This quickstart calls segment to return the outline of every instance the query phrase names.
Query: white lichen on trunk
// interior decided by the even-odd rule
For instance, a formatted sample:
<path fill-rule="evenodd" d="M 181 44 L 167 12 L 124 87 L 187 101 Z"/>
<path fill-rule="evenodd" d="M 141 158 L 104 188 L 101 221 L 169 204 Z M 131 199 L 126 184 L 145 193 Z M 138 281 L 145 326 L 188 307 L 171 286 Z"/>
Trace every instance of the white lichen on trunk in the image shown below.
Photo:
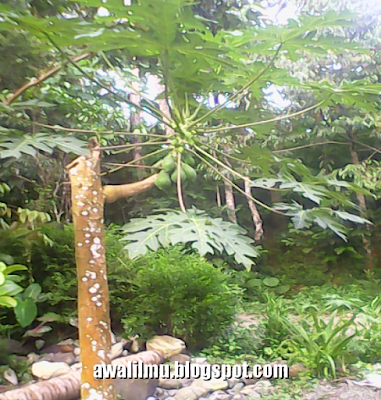
<path fill-rule="evenodd" d="M 93 375 L 94 366 L 98 364 L 109 364 L 111 360 L 111 341 L 108 286 L 107 281 L 104 236 L 104 196 L 100 179 L 99 152 L 94 150 L 91 157 L 80 156 L 67 167 L 71 183 L 72 197 L 72 211 L 75 236 L 75 255 L 77 268 L 78 286 L 78 311 L 79 337 L 81 352 L 82 371 L 81 400 L 93 400 L 98 399 L 115 400 L 114 389 L 111 381 L 95 379 Z"/>

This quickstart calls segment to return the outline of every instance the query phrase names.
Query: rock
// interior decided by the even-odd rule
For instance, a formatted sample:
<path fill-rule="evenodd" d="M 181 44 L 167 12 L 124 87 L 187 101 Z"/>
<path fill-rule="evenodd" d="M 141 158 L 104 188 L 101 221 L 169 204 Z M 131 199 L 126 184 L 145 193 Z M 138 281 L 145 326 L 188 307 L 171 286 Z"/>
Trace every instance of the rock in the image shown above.
<path fill-rule="evenodd" d="M 260 381 L 254 385 L 257 392 L 261 394 L 266 394 L 271 390 L 272 386 L 270 381 L 268 380 L 262 380 Z"/>
<path fill-rule="evenodd" d="M 244 396 L 240 394 L 236 394 L 230 399 L 233 400 L 243 400 L 244 398 Z"/>
<path fill-rule="evenodd" d="M 135 336 L 131 338 L 130 347 L 129 346 L 129 351 L 133 353 L 138 353 L 140 348 L 140 346 L 138 340 L 138 336 Z"/>
<path fill-rule="evenodd" d="M 73 339 L 69 338 L 67 339 L 66 339 L 62 341 L 61 341 L 57 344 L 60 346 L 71 345 L 75 345 L 75 341 Z"/>
<path fill-rule="evenodd" d="M 181 379 L 176 379 L 170 378 L 168 379 L 159 379 L 158 385 L 160 388 L 169 389 L 178 389 L 184 386 Z"/>
<path fill-rule="evenodd" d="M 56 362 L 40 361 L 33 364 L 31 370 L 32 373 L 35 377 L 46 380 L 51 378 L 69 373 L 71 369 L 69 365 L 63 362 Z"/>
<path fill-rule="evenodd" d="M 289 369 L 289 377 L 293 377 L 293 378 L 297 377 L 301 374 L 306 371 L 306 370 L 305 366 L 301 363 L 297 363 L 299 364 L 292 365 Z"/>
<path fill-rule="evenodd" d="M 73 340 L 71 339 L 66 339 L 68 340 L 63 341 L 58 344 L 50 346 L 41 350 L 41 353 L 45 354 L 46 353 L 60 353 L 73 352 L 76 347 Z"/>
<path fill-rule="evenodd" d="M 207 358 L 203 357 L 198 357 L 194 358 L 193 362 L 197 364 L 201 364 L 207 362 Z"/>
<path fill-rule="evenodd" d="M 175 355 L 182 353 L 186 348 L 185 344 L 182 340 L 169 336 L 155 336 L 148 340 L 146 344 L 146 349 L 159 352 L 167 359 Z"/>
<path fill-rule="evenodd" d="M 229 389 L 232 389 L 236 384 L 240 382 L 240 380 L 233 378 L 226 380 L 228 381 L 228 385 Z"/>
<path fill-rule="evenodd" d="M 244 387 L 240 392 L 240 394 L 244 394 L 248 395 L 252 397 L 256 396 L 256 398 L 262 397 L 259 395 L 263 394 L 267 393 L 269 391 L 271 387 L 271 383 L 267 380 L 263 380 L 253 385 L 249 385 Z M 254 394 L 253 393 L 259 394 L 257 396 Z"/>
<path fill-rule="evenodd" d="M 113 381 L 115 389 L 116 397 L 119 400 L 146 400 L 147 397 L 154 396 L 155 390 L 157 386 L 158 380 L 154 379 L 121 379 L 119 378 Z"/>
<path fill-rule="evenodd" d="M 207 381 L 201 378 L 197 379 L 196 378 L 190 387 L 201 387 L 205 389 L 205 390 L 209 392 L 210 391 L 224 390 L 228 388 L 228 383 L 226 380 L 213 378 Z"/>
<path fill-rule="evenodd" d="M 258 378 L 242 378 L 242 382 L 247 386 L 257 384 L 255 383 L 259 382 L 259 379 Z"/>
<path fill-rule="evenodd" d="M 16 374 L 14 370 L 10 368 L 9 368 L 3 372 L 3 375 L 4 379 L 13 385 L 18 385 L 18 379 Z"/>
<path fill-rule="evenodd" d="M 209 400 L 230 400 L 232 396 L 232 395 L 226 393 L 226 392 L 219 390 L 214 392 L 209 396 Z"/>
<path fill-rule="evenodd" d="M 39 359 L 39 355 L 38 355 L 34 353 L 31 353 L 27 355 L 28 362 L 30 363 L 34 363 L 38 361 Z"/>
<path fill-rule="evenodd" d="M 81 355 L 80 354 L 80 349 L 81 348 L 77 347 L 73 350 L 73 353 L 77 356 Z"/>
<path fill-rule="evenodd" d="M 78 362 L 76 363 L 72 365 L 71 364 L 71 369 L 74 370 L 78 370 L 82 368 L 82 366 L 81 362 Z"/>
<path fill-rule="evenodd" d="M 237 393 L 241 391 L 244 386 L 244 383 L 240 382 L 236 383 L 232 389 L 232 391 L 236 392 Z"/>
<path fill-rule="evenodd" d="M 111 359 L 114 359 L 119 357 L 122 353 L 124 349 L 124 346 L 122 342 L 120 342 L 113 345 L 112 344 L 111 351 Z"/>
<path fill-rule="evenodd" d="M 374 371 L 378 371 L 381 370 L 381 363 L 377 363 L 372 366 Z"/>
<path fill-rule="evenodd" d="M 180 364 L 184 364 L 191 361 L 191 357 L 185 354 L 178 354 L 171 356 L 169 359 L 170 362 L 178 362 Z"/>
<path fill-rule="evenodd" d="M 193 385 L 182 388 L 178 390 L 174 397 L 174 400 L 195 400 L 197 399 L 208 392 L 209 390 L 199 386 L 194 386 Z"/>
<path fill-rule="evenodd" d="M 49 354 L 44 354 L 39 360 L 39 361 L 58 362 L 62 362 L 67 364 L 70 365 L 74 364 L 76 361 L 76 356 L 72 353 L 47 353 Z"/>
<path fill-rule="evenodd" d="M 250 400 L 259 399 L 261 398 L 261 394 L 259 394 L 259 393 L 255 391 L 251 391 L 249 394 L 249 398 Z M 242 395 L 240 398 L 242 399 Z"/>

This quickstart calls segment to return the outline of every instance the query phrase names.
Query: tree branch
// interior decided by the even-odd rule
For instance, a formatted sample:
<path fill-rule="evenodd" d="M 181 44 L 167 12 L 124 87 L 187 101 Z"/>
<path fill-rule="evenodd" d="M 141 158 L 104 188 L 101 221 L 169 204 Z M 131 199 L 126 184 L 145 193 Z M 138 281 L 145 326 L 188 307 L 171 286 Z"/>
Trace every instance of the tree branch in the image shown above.
<path fill-rule="evenodd" d="M 27 83 L 18 88 L 15 92 L 4 101 L 4 105 L 9 106 L 13 102 L 20 96 L 28 89 L 32 87 L 36 86 L 55 74 L 62 69 L 62 65 L 58 65 L 40 74 L 40 76 L 32 79 Z M 75 63 L 88 57 L 93 53 L 84 53 L 74 57 L 70 59 L 73 63 Z"/>
<path fill-rule="evenodd" d="M 127 184 L 115 185 L 104 185 L 103 190 L 105 197 L 105 203 L 113 203 L 119 199 L 138 195 L 139 194 L 150 189 L 154 184 L 158 175 L 159 174 L 154 174 L 149 177 L 141 181 Z"/>

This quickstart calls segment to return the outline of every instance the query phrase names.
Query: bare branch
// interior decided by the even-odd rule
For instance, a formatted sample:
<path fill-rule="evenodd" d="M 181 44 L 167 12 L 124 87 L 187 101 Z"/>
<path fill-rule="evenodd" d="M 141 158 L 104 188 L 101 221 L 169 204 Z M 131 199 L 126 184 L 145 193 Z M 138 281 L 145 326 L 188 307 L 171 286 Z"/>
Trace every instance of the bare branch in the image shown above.
<path fill-rule="evenodd" d="M 32 87 L 36 86 L 55 74 L 62 69 L 62 65 L 58 65 L 40 74 L 39 77 L 31 79 L 29 82 L 21 86 L 10 96 L 4 101 L 3 105 L 9 106 L 13 102 L 20 96 L 28 89 Z M 93 53 L 84 53 L 74 57 L 70 59 L 73 64 L 88 57 Z"/>

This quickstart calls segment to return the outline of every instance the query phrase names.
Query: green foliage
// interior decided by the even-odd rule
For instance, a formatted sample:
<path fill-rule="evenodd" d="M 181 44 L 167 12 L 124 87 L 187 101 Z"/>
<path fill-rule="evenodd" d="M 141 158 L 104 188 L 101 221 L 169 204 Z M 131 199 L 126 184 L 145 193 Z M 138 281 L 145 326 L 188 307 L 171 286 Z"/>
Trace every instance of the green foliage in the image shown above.
<path fill-rule="evenodd" d="M 6 135 L 0 135 L 0 158 L 4 159 L 10 157 L 20 158 L 23 155 L 37 156 L 39 150 L 52 155 L 54 148 L 57 148 L 67 153 L 72 153 L 80 155 L 89 154 L 89 151 L 87 147 L 87 143 L 74 137 L 58 135 L 52 135 L 41 133 L 36 134 L 33 136 L 25 135 L 19 136 L 12 134 L 14 132 L 10 132 Z"/>
<path fill-rule="evenodd" d="M 229 276 L 205 260 L 194 254 L 187 254 L 177 246 L 166 250 L 162 248 L 155 253 L 150 252 L 133 263 L 132 269 L 134 274 L 131 281 L 130 298 L 124 305 L 126 315 L 123 320 L 127 335 L 137 334 L 146 338 L 156 334 L 169 334 L 184 339 L 190 348 L 206 346 L 216 336 L 222 333 L 233 321 L 239 300 L 240 290 L 229 282 Z"/>
<path fill-rule="evenodd" d="M 65 226 L 55 223 L 51 223 L 45 225 L 42 229 L 43 234 L 47 235 L 52 240 L 52 246 L 47 246 L 42 239 L 33 242 L 31 249 L 30 261 L 32 274 L 37 283 L 41 285 L 43 292 L 52 292 L 55 296 L 50 296 L 44 305 L 43 312 L 57 312 L 68 321 L 71 317 L 75 316 L 77 309 L 77 281 L 75 261 L 74 234 L 72 225 Z M 123 273 L 120 268 L 121 264 L 120 260 L 125 259 L 125 254 L 120 243 L 115 229 L 111 227 L 106 232 L 106 258 L 108 269 L 108 276 L 110 283 L 110 291 L 114 290 L 113 282 L 118 275 L 125 276 L 128 272 Z M 115 302 L 115 297 L 111 295 L 111 309 L 119 310 L 120 304 Z M 123 299 L 123 286 L 120 286 L 120 292 L 117 294 Z M 119 318 L 114 314 L 116 322 Z"/>
<path fill-rule="evenodd" d="M 352 282 L 352 278 L 365 279 L 365 255 L 361 236 L 362 232 L 359 228 L 348 231 L 348 242 L 344 243 L 341 239 L 329 231 L 323 231 L 315 227 L 301 231 L 290 226 L 288 231 L 275 235 L 275 240 L 270 242 L 271 250 L 264 254 L 258 266 L 258 271 L 263 275 L 270 275 L 278 277 L 283 284 L 293 287 L 297 285 L 315 286 L 324 284 L 332 281 L 341 285 Z M 265 242 L 264 247 L 267 247 Z"/>
<path fill-rule="evenodd" d="M 29 269 L 23 265 L 14 264 L 7 266 L 4 262 L 0 262 L 0 307 L 13 308 L 16 319 L 19 325 L 24 328 L 31 324 L 36 319 L 38 311 L 36 303 L 44 301 L 47 298 L 41 292 L 41 286 L 36 283 L 32 283 L 25 289 L 16 282 L 21 282 L 22 276 L 12 274 L 18 271 L 25 271 Z"/>
<path fill-rule="evenodd" d="M 24 290 L 23 288 L 16 283 L 19 279 L 19 276 L 15 275 L 12 275 L 13 272 L 27 270 L 25 266 L 16 264 L 8 266 L 3 262 L 0 262 L 0 306 L 4 307 L 15 308 L 17 305 L 17 301 L 14 297 Z"/>
<path fill-rule="evenodd" d="M 224 251 L 230 256 L 234 256 L 235 261 L 242 264 L 248 269 L 254 262 L 248 257 L 258 257 L 259 253 L 257 248 L 252 246 L 253 240 L 245 236 L 246 231 L 237 225 L 229 222 L 224 221 L 220 218 L 211 218 L 206 215 L 205 212 L 194 209 L 186 213 L 174 212 L 150 216 L 144 219 L 133 219 L 121 229 L 126 235 L 121 240 L 131 242 L 125 246 L 131 258 L 146 254 L 149 249 L 155 251 L 161 246 L 165 247 L 181 243 L 185 244 L 189 243 L 193 249 L 197 250 L 200 256 L 208 254 L 213 254 L 217 251 L 222 253 Z"/>
<path fill-rule="evenodd" d="M 221 362 L 225 363 L 229 360 L 233 362 L 239 359 L 248 359 L 257 356 L 262 348 L 265 341 L 265 331 L 263 323 L 258 325 L 259 326 L 246 327 L 234 325 L 218 336 L 213 338 L 213 344 L 203 349 L 200 355 L 207 357 L 209 362 Z"/>
<path fill-rule="evenodd" d="M 317 375 L 321 377 L 336 376 L 337 367 L 342 365 L 345 369 L 346 362 L 349 357 L 347 346 L 359 334 L 354 324 L 355 314 L 350 319 L 338 322 L 336 318 L 337 314 L 335 311 L 331 316 L 327 322 L 322 316 L 318 316 L 316 312 L 309 312 L 306 322 L 301 321 L 297 323 L 286 318 L 282 318 L 281 322 L 291 337 L 287 341 L 291 355 L 289 356 L 294 360 L 302 361 L 315 371 Z M 313 323 L 307 320 L 312 317 Z"/>
<path fill-rule="evenodd" d="M 282 283 L 280 277 L 262 275 L 257 272 L 247 271 L 236 271 L 234 274 L 235 281 L 240 287 L 244 289 L 244 295 L 247 300 L 252 301 L 256 299 L 262 301 L 267 299 L 267 294 L 270 293 L 278 294 L 279 295 L 287 293 L 291 288 L 289 284 Z"/>

